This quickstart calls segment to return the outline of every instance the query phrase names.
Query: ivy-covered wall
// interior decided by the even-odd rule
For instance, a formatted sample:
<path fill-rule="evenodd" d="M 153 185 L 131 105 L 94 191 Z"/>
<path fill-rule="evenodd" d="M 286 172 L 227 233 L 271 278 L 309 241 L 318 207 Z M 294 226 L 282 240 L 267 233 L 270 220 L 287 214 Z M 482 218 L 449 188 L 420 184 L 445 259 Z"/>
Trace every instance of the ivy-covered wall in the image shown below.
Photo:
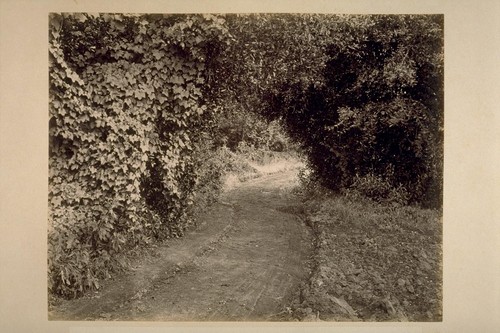
<path fill-rule="evenodd" d="M 156 238 L 181 235 L 189 221 L 186 215 L 198 185 L 204 181 L 200 178 L 201 172 L 195 168 L 207 153 L 194 149 L 194 144 L 206 130 L 211 116 L 210 100 L 206 97 L 215 50 L 227 42 L 227 34 L 219 18 L 209 15 L 180 16 L 103 14 L 94 16 L 83 14 L 53 14 L 50 18 L 50 74 L 49 131 L 50 141 L 49 164 L 49 288 L 53 293 L 71 297 L 88 288 L 97 287 L 99 280 L 124 263 L 124 252 Z"/>

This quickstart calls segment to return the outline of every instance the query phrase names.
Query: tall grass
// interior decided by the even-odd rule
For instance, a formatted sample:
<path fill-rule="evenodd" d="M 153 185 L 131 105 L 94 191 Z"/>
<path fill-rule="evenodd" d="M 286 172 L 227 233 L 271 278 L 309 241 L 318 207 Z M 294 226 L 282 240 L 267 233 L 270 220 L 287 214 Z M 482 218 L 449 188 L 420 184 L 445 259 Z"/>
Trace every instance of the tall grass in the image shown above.
<path fill-rule="evenodd" d="M 345 193 L 333 193 L 318 185 L 313 181 L 309 181 L 301 187 L 301 193 L 304 199 L 305 218 L 317 237 L 313 274 L 302 292 L 302 298 L 295 303 L 297 317 L 308 312 L 319 313 L 319 318 L 326 320 L 360 320 L 415 321 L 441 321 L 442 283 L 442 220 L 440 211 L 405 205 L 396 200 L 377 201 L 362 195 L 360 191 L 349 191 Z"/>

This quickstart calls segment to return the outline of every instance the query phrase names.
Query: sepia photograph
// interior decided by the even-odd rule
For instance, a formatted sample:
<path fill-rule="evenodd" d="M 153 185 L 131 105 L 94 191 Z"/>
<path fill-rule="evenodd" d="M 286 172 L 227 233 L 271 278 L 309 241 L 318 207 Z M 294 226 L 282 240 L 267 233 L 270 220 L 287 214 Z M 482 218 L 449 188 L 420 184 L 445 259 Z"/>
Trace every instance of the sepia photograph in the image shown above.
<path fill-rule="evenodd" d="M 49 140 L 48 298 L 49 320 L 134 321 L 442 321 L 442 215 L 444 111 L 444 15 L 230 14 L 50 13 L 49 18 Z"/>
<path fill-rule="evenodd" d="M 255 333 L 287 332 L 292 333 L 415 333 L 496 332 L 500 326 L 500 224 L 500 151 L 499 92 L 500 80 L 499 1 L 443 0 L 400 1 L 342 0 L 206 0 L 72 0 L 0 0 L 0 332 L 101 333 Z"/>

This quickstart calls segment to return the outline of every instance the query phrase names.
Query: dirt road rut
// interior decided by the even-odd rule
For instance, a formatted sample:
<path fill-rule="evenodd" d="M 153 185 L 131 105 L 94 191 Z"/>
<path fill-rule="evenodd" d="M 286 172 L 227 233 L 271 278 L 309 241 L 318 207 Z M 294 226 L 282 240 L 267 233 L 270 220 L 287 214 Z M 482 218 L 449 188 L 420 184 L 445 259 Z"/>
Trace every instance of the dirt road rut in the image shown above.
<path fill-rule="evenodd" d="M 113 320 L 172 321 L 254 321 L 277 320 L 299 288 L 299 284 L 309 276 L 307 263 L 312 251 L 312 237 L 308 228 L 293 213 L 299 200 L 289 191 L 295 184 L 296 170 L 290 170 L 247 181 L 224 193 L 220 203 L 216 204 L 200 221 L 199 228 L 180 239 L 170 240 L 160 247 L 156 256 L 146 258 L 131 271 L 106 282 L 99 292 L 77 300 L 64 302 L 49 312 L 49 320 Z"/>

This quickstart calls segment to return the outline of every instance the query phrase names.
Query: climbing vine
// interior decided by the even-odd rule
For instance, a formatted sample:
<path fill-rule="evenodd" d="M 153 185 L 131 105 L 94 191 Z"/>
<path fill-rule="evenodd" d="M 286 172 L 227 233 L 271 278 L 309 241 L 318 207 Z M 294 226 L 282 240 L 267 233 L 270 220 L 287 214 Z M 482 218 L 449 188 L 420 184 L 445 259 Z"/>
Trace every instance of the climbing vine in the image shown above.
<path fill-rule="evenodd" d="M 193 150 L 194 143 L 205 129 L 211 115 L 207 89 L 215 48 L 228 42 L 228 35 L 220 18 L 210 15 L 195 15 L 183 16 L 102 14 L 95 16 L 84 14 L 53 14 L 50 18 L 50 69 L 49 134 L 50 138 L 49 177 L 49 287 L 54 293 L 71 297 L 89 288 L 99 288 L 99 279 L 109 275 L 111 270 L 122 265 L 125 251 L 158 238 L 180 236 L 189 222 L 186 214 L 199 183 L 201 171 L 195 169 L 202 152 Z"/>

